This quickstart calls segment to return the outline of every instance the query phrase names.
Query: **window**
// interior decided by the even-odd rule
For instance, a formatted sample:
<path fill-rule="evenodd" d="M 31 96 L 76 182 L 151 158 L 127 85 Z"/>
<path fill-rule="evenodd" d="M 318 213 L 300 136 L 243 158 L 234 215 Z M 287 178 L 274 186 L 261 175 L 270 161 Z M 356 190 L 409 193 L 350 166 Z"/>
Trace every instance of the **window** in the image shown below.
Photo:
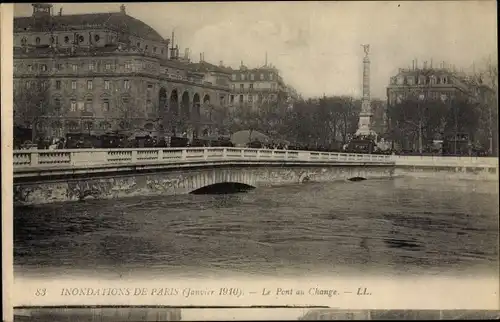
<path fill-rule="evenodd" d="M 111 64 L 110 63 L 106 63 L 105 65 L 105 69 L 108 70 L 112 69 L 111 68 Z"/>
<path fill-rule="evenodd" d="M 136 45 L 139 49 L 141 47 L 141 43 L 139 42 L 138 41 Z"/>
<path fill-rule="evenodd" d="M 408 85 L 412 85 L 414 84 L 414 80 L 413 76 L 409 76 L 407 79 L 407 83 Z"/>
<path fill-rule="evenodd" d="M 36 45 L 39 45 L 41 41 L 40 37 L 36 37 L 36 41 L 35 39 Z"/>
<path fill-rule="evenodd" d="M 74 81 L 71 81 L 71 88 L 72 90 L 76 90 L 77 88 L 77 84 L 76 80 L 72 80 Z"/>
<path fill-rule="evenodd" d="M 239 102 L 242 103 L 243 103 L 243 95 L 239 95 Z"/>
<path fill-rule="evenodd" d="M 129 99 L 126 97 L 125 96 L 122 100 L 122 101 L 124 104 L 128 104 L 129 103 Z"/>
<path fill-rule="evenodd" d="M 42 81 L 41 84 L 41 88 L 42 90 L 46 90 L 48 87 L 48 82 L 46 81 Z"/>
<path fill-rule="evenodd" d="M 235 81 L 236 79 L 236 74 L 232 74 L 232 80 Z"/>
<path fill-rule="evenodd" d="M 28 71 L 31 72 L 33 71 L 33 66 L 32 65 L 28 65 Z"/>
<path fill-rule="evenodd" d="M 103 99 L 102 106 L 102 111 L 105 112 L 109 112 L 110 110 L 109 100 L 105 99 L 104 101 Z"/>
<path fill-rule="evenodd" d="M 75 112 L 77 108 L 77 105 L 75 100 L 71 100 L 70 105 L 70 110 L 71 112 Z"/>
<path fill-rule="evenodd" d="M 251 103 L 253 102 L 253 95 L 248 95 L 248 102 Z"/>
<path fill-rule="evenodd" d="M 256 76 L 252 73 L 251 75 L 250 73 L 250 79 L 253 81 L 255 77 Z"/>
<path fill-rule="evenodd" d="M 401 76 L 397 78 L 397 81 L 398 85 L 403 85 L 404 83 L 404 77 L 401 77 Z"/>
<path fill-rule="evenodd" d="M 43 72 L 47 71 L 47 65 L 43 64 L 41 65 L 40 66 L 41 71 L 45 71 Z"/>
<path fill-rule="evenodd" d="M 27 39 L 28 38 L 24 37 L 21 39 L 21 43 L 23 46 L 26 45 L 27 41 Z"/>
<path fill-rule="evenodd" d="M 63 68 L 63 64 L 59 63 L 56 65 L 56 69 L 59 71 L 61 71 Z"/>
<path fill-rule="evenodd" d="M 132 64 L 130 62 L 126 62 L 125 65 L 125 69 L 129 70 L 132 69 Z"/>
<path fill-rule="evenodd" d="M 64 37 L 64 42 L 67 43 L 69 43 L 69 37 L 67 36 Z"/>
<path fill-rule="evenodd" d="M 244 84 L 240 84 L 240 89 L 244 89 Z"/>
<path fill-rule="evenodd" d="M 129 80 L 124 80 L 124 89 L 128 90 L 130 88 L 130 84 Z"/>
<path fill-rule="evenodd" d="M 147 89 L 149 92 L 153 90 L 153 84 L 147 84 Z"/>
<path fill-rule="evenodd" d="M 148 48 L 148 45 L 145 45 L 145 49 L 147 52 Z"/>
<path fill-rule="evenodd" d="M 264 80 L 264 74 L 260 74 L 260 80 Z"/>
<path fill-rule="evenodd" d="M 31 87 L 31 81 L 27 81 L 25 84 L 26 89 L 30 89 Z"/>
<path fill-rule="evenodd" d="M 109 90 L 110 88 L 110 82 L 109 80 L 105 80 L 104 83 L 104 88 L 105 90 Z"/>
<path fill-rule="evenodd" d="M 442 84 L 446 84 L 447 82 L 447 78 L 446 77 L 442 77 Z"/>
<path fill-rule="evenodd" d="M 161 54 L 164 54 L 164 48 L 161 49 Z"/>
<path fill-rule="evenodd" d="M 60 80 L 56 80 L 56 89 L 59 90 L 61 89 L 61 81 Z"/>
<path fill-rule="evenodd" d="M 72 66 L 72 70 L 75 72 L 79 71 L 78 70 L 78 65 L 77 64 L 73 64 Z"/>
<path fill-rule="evenodd" d="M 87 99 L 85 103 L 85 111 L 89 112 L 92 111 L 92 99 Z"/>
<path fill-rule="evenodd" d="M 58 113 L 61 111 L 61 100 L 58 98 L 57 97 L 54 101 L 54 110 L 57 114 Z"/>
<path fill-rule="evenodd" d="M 90 62 L 89 65 L 89 70 L 92 71 L 95 69 L 95 63 L 94 62 Z"/>
<path fill-rule="evenodd" d="M 245 80 L 245 74 L 241 74 L 241 80 Z"/>
<path fill-rule="evenodd" d="M 99 42 L 100 41 L 100 37 L 97 33 L 95 36 L 94 34 L 94 38 L 95 42 Z"/>
<path fill-rule="evenodd" d="M 230 95 L 230 103 L 234 103 L 234 95 Z"/>
<path fill-rule="evenodd" d="M 147 100 L 146 105 L 147 112 L 152 112 L 152 102 L 151 100 Z"/>
<path fill-rule="evenodd" d="M 253 84 L 249 84 L 249 88 L 251 89 L 255 88 L 253 86 Z"/>
<path fill-rule="evenodd" d="M 92 80 L 88 80 L 87 83 L 87 90 L 92 90 L 93 88 L 93 84 Z"/>
<path fill-rule="evenodd" d="M 273 76 L 275 76 L 271 73 L 270 75 L 269 73 L 269 79 L 272 80 L 273 80 Z"/>
<path fill-rule="evenodd" d="M 153 47 L 153 53 L 156 53 L 157 52 L 157 48 L 155 47 Z"/>
<path fill-rule="evenodd" d="M 235 87 L 235 84 L 231 84 L 231 87 L 234 91 Z"/>

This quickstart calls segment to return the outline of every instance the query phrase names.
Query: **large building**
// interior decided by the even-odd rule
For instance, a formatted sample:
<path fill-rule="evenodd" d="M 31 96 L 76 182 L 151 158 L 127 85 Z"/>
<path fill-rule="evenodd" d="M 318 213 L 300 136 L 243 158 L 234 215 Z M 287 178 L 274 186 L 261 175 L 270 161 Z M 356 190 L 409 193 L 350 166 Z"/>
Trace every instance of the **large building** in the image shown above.
<path fill-rule="evenodd" d="M 387 99 L 389 105 L 400 103 L 411 95 L 424 99 L 440 99 L 444 101 L 454 98 L 465 98 L 475 100 L 481 99 L 480 94 L 484 86 L 479 81 L 472 77 L 469 77 L 463 73 L 454 71 L 448 68 L 434 68 L 425 64 L 422 68 L 415 67 L 407 69 L 399 69 L 398 74 L 390 78 L 390 83 L 387 87 Z"/>
<path fill-rule="evenodd" d="M 240 68 L 235 70 L 231 70 L 231 86 L 230 105 L 236 108 L 245 106 L 256 109 L 266 104 L 270 104 L 274 102 L 281 102 L 289 104 L 292 97 L 293 91 L 286 86 L 282 76 L 280 74 L 278 69 L 271 65 L 266 64 L 262 67 L 249 69 L 242 62 Z"/>
<path fill-rule="evenodd" d="M 217 126 L 213 110 L 226 108 L 230 97 L 231 71 L 205 63 L 193 64 L 179 56 L 179 48 L 143 22 L 128 15 L 123 4 L 118 12 L 65 15 L 61 11 L 54 15 L 51 4 L 33 3 L 33 14 L 29 17 L 15 17 L 14 23 L 14 117 L 17 125 L 32 128 L 40 135 L 48 137 L 61 136 L 69 132 L 89 132 L 100 133 L 112 130 L 142 129 L 148 131 L 194 135 L 214 130 Z"/>
<path fill-rule="evenodd" d="M 453 68 L 447 68 L 443 62 L 439 67 L 433 67 L 424 63 L 423 67 L 418 67 L 414 62 L 413 68 L 399 69 L 398 73 L 390 78 L 390 83 L 387 87 L 387 104 L 388 108 L 404 101 L 410 98 L 414 98 L 424 102 L 428 100 L 439 100 L 453 108 L 458 101 L 465 101 L 483 106 L 481 110 L 482 115 L 478 116 L 483 119 L 481 122 L 488 123 L 484 120 L 488 118 L 487 111 L 493 109 L 492 100 L 495 92 L 488 86 L 483 83 L 481 77 L 477 75 L 468 75 L 462 71 L 457 71 Z M 484 134 L 481 145 L 485 148 L 493 152 L 495 143 L 492 130 L 495 125 L 491 122 L 492 118 L 490 115 L 490 133 Z M 473 136 L 481 131 L 480 129 L 474 133 L 458 133 L 456 129 L 453 133 L 444 133 L 445 137 L 451 138 L 451 140 L 458 140 L 458 137 L 464 135 L 465 140 L 472 140 Z M 389 119 L 386 125 L 391 126 L 391 122 Z M 482 140 L 475 138 L 476 142 Z M 482 135 L 476 135 L 477 138 Z M 472 141 L 466 144 L 472 144 Z M 488 139 L 484 138 L 489 135 Z"/>

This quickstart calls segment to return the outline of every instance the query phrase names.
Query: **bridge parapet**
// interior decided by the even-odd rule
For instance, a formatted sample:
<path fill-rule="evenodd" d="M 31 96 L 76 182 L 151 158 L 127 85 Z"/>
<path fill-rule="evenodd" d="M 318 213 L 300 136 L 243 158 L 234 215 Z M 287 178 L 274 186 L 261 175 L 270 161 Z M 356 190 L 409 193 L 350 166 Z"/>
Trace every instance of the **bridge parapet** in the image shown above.
<path fill-rule="evenodd" d="M 461 157 L 449 156 L 409 156 L 393 155 L 391 157 L 396 166 L 414 166 L 437 167 L 468 167 L 491 168 L 498 168 L 498 158 L 492 157 L 469 157 L 465 156 Z"/>
<path fill-rule="evenodd" d="M 88 166 L 122 164 L 149 163 L 166 163 L 185 162 L 247 160 L 270 161 L 330 162 L 334 163 L 343 162 L 350 162 L 354 163 L 367 162 L 394 164 L 394 160 L 388 155 L 338 153 L 284 150 L 255 149 L 227 147 L 210 147 L 206 148 L 149 148 L 127 149 L 84 149 L 62 150 L 14 150 L 13 155 L 13 163 L 14 169 L 35 168 L 51 168 L 59 166 Z"/>

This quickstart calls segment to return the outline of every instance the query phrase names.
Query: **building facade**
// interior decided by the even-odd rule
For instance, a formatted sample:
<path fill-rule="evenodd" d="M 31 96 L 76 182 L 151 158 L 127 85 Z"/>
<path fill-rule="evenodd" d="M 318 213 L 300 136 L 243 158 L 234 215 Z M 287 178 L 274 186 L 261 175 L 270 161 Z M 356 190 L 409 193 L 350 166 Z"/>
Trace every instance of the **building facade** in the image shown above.
<path fill-rule="evenodd" d="M 271 65 L 267 64 L 259 68 L 248 69 L 242 62 L 240 68 L 235 70 L 231 70 L 231 88 L 230 105 L 236 108 L 248 107 L 255 110 L 264 105 L 280 102 L 284 103 L 290 101 L 290 92 L 285 84 L 283 79 L 278 69 Z"/>
<path fill-rule="evenodd" d="M 192 135 L 214 130 L 217 126 L 210 110 L 226 108 L 229 102 L 231 74 L 221 69 L 213 70 L 181 59 L 178 54 L 179 49 L 143 22 L 128 15 L 123 4 L 118 12 L 69 15 L 54 15 L 50 4 L 37 3 L 33 5 L 32 17 L 19 17 L 14 19 L 14 114 L 15 124 L 31 128 L 41 135 L 48 137 L 63 136 L 67 132 L 102 133 L 107 131 L 140 129 L 168 134 L 185 133 Z"/>
<path fill-rule="evenodd" d="M 438 68 L 434 68 L 426 64 L 422 67 L 415 66 L 407 69 L 399 69 L 398 73 L 390 78 L 390 82 L 387 88 L 387 108 L 390 108 L 408 99 L 414 99 L 423 104 L 428 101 L 440 101 L 445 104 L 452 110 L 463 101 L 477 106 L 477 117 L 481 119 L 477 122 L 485 122 L 492 95 L 494 95 L 494 91 L 483 83 L 480 77 L 473 75 L 469 75 L 449 68 L 445 68 L 444 63 Z M 470 140 L 469 145 L 474 144 L 472 141 L 484 141 L 480 144 L 491 151 L 493 148 L 493 140 L 491 132 L 486 135 L 491 137 L 480 139 L 479 131 L 474 131 L 454 128 L 455 130 L 449 133 L 442 132 L 441 135 L 436 135 L 435 139 L 443 139 L 447 137 L 452 140 L 458 140 L 457 137 L 462 136 Z M 387 119 L 387 133 L 391 132 L 391 120 Z M 413 147 L 407 146 L 402 148 L 408 148 L 418 149 L 417 145 L 422 146 L 422 143 L 417 144 L 415 140 Z M 455 120 L 447 120 L 452 123 L 457 124 Z"/>

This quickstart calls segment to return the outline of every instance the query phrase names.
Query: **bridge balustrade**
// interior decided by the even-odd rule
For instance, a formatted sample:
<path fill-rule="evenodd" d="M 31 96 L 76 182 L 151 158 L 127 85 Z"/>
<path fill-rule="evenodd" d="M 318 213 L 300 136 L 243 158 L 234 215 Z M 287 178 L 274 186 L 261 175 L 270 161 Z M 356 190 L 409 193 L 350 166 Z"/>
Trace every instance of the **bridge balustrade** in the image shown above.
<path fill-rule="evenodd" d="M 454 156 L 413 156 L 397 155 L 393 155 L 392 158 L 396 165 L 413 166 L 435 166 L 466 167 L 498 167 L 498 158 L 492 157 L 472 157 L 462 156 L 458 157 Z"/>
<path fill-rule="evenodd" d="M 63 150 L 14 150 L 13 155 L 13 165 L 15 169 L 22 168 L 39 168 L 65 166 L 87 166 L 102 165 L 148 163 L 152 162 L 163 163 L 177 163 L 195 161 L 221 161 L 225 160 L 272 161 L 330 162 L 371 162 L 394 163 L 392 156 L 386 155 L 358 154 L 298 151 L 239 148 L 219 147 L 209 147 L 207 148 L 152 148 L 130 149 L 85 149 Z"/>

